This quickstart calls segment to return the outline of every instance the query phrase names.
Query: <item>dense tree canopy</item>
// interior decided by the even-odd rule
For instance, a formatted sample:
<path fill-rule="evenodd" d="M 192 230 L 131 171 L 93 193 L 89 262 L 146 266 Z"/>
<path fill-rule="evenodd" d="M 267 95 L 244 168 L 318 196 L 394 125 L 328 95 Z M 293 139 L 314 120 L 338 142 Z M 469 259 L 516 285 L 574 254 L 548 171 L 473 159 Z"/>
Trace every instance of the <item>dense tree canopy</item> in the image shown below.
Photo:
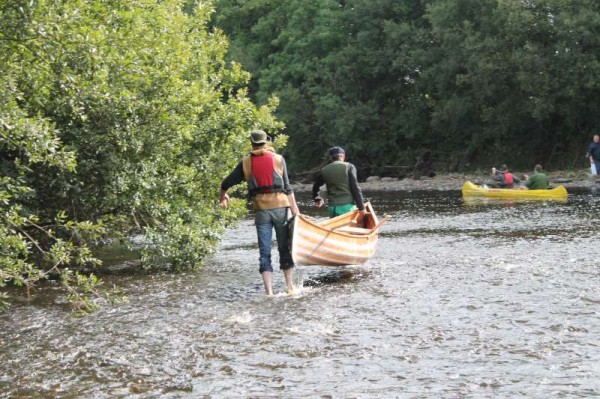
<path fill-rule="evenodd" d="M 247 146 L 247 130 L 259 127 L 276 134 L 281 125 L 272 117 L 273 101 L 258 109 L 249 100 L 245 88 L 250 77 L 238 64 L 224 61 L 228 41 L 221 32 L 206 28 L 213 6 L 200 2 L 184 12 L 182 1 L 124 0 L 105 2 L 43 0 L 30 3 L 0 0 L 0 68 L 3 72 L 0 78 L 0 287 L 9 281 L 31 287 L 35 281 L 59 272 L 75 303 L 85 309 L 94 305 L 82 295 L 96 291 L 97 280 L 73 273 L 99 264 L 91 248 L 102 239 L 144 233 L 144 264 L 149 268 L 159 265 L 172 269 L 194 268 L 213 250 L 224 226 L 244 211 L 243 202 L 225 211 L 216 207 L 220 179 L 233 167 Z"/>
<path fill-rule="evenodd" d="M 240 61 L 252 72 L 251 93 L 261 103 L 274 93 L 282 100 L 277 114 L 286 123 L 290 141 L 288 149 L 292 169 L 297 171 L 314 167 L 321 160 L 324 149 L 333 144 L 347 147 L 354 162 L 375 169 L 379 165 L 411 165 L 424 153 L 431 153 L 439 171 L 487 166 L 500 162 L 530 168 L 534 161 L 557 167 L 583 167 L 585 147 L 599 127 L 599 59 L 600 3 L 589 0 L 423 0 L 419 1 L 349 0 L 218 0 L 214 23 L 224 29 L 232 42 L 230 57 Z"/>

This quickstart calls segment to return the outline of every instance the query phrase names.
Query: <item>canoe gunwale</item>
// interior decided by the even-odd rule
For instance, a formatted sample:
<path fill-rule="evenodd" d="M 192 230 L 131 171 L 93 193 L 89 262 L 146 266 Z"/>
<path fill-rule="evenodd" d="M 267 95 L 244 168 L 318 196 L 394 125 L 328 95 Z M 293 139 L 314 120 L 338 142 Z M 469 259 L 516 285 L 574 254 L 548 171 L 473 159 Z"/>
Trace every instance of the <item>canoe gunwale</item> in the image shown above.
<path fill-rule="evenodd" d="M 318 221 L 301 214 L 296 215 L 292 224 L 291 251 L 294 263 L 301 266 L 317 265 L 326 266 L 341 266 L 363 264 L 374 254 L 379 231 L 383 223 L 388 220 L 389 215 L 382 219 L 378 219 L 370 203 L 365 203 L 365 220 L 363 220 L 370 228 L 358 226 L 356 222 L 359 214 L 358 210 L 326 220 Z M 349 226 L 355 226 L 363 231 L 354 233 L 341 230 L 337 230 Z"/>
<path fill-rule="evenodd" d="M 368 234 L 355 234 L 338 229 L 342 228 L 347 226 L 342 226 L 335 228 L 330 228 L 322 226 L 307 218 L 305 215 L 300 214 L 295 217 L 300 217 L 302 220 L 311 225 L 316 226 L 321 230 L 328 233 L 332 233 L 338 235 L 346 236 L 351 237 L 363 237 L 372 235 L 377 233 L 376 229 L 372 228 Z"/>

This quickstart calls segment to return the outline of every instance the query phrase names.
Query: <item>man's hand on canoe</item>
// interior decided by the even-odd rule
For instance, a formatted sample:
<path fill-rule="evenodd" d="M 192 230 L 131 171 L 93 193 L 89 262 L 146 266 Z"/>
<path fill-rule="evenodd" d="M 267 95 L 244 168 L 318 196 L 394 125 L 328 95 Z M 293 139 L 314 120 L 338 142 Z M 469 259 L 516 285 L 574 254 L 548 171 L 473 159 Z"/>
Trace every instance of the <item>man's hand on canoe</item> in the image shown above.
<path fill-rule="evenodd" d="M 229 195 L 225 192 L 221 192 L 220 198 L 219 201 L 219 206 L 223 208 L 227 208 L 229 199 Z"/>

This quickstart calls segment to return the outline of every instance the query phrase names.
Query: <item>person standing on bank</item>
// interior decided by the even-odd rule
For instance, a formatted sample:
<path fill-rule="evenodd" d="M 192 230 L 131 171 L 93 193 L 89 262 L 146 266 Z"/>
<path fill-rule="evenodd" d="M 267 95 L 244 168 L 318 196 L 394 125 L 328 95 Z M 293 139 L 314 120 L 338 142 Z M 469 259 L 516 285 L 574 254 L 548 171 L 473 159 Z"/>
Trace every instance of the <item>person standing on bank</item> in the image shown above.
<path fill-rule="evenodd" d="M 539 189 L 548 189 L 549 185 L 548 176 L 542 171 L 543 167 L 539 164 L 536 164 L 534 168 L 534 174 L 530 176 L 524 174 L 525 180 L 524 184 L 526 188 L 532 190 Z"/>
<path fill-rule="evenodd" d="M 330 163 L 323 167 L 316 177 L 313 185 L 312 192 L 315 206 L 320 207 L 323 205 L 323 200 L 319 194 L 320 187 L 325 183 L 327 188 L 328 210 L 328 214 L 330 218 L 344 214 L 358 208 L 362 212 L 364 212 L 364 200 L 358 184 L 356 167 L 352 164 L 345 161 L 345 151 L 340 147 L 333 147 L 328 150 L 330 158 Z"/>
<path fill-rule="evenodd" d="M 589 159 L 593 168 L 592 172 L 595 168 L 595 173 L 596 175 L 600 174 L 600 135 L 597 134 L 593 136 L 593 140 L 590 144 L 587 151 L 586 155 Z"/>
<path fill-rule="evenodd" d="M 273 228 L 275 230 L 280 262 L 280 267 L 283 271 L 288 293 L 293 293 L 292 275 L 294 264 L 291 256 L 289 244 L 290 239 L 288 213 L 290 209 L 293 216 L 299 214 L 293 191 L 289 181 L 285 159 L 280 155 L 275 153 L 274 148 L 268 144 L 269 138 L 263 130 L 253 130 L 249 136 L 252 146 L 252 150 L 221 183 L 220 206 L 227 207 L 229 199 L 227 192 L 229 188 L 244 181 L 248 183 L 249 197 L 253 199 L 255 214 L 255 220 L 259 249 L 259 271 L 262 276 L 266 296 L 273 296 L 272 283 L 271 244 Z"/>

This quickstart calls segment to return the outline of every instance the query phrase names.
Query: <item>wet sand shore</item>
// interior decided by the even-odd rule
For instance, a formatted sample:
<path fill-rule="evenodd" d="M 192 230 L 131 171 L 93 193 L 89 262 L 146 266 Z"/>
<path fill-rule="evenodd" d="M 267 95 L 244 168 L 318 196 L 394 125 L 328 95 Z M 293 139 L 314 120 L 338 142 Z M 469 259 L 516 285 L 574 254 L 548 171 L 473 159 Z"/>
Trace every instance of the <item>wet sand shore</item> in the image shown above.
<path fill-rule="evenodd" d="M 485 181 L 490 180 L 491 176 L 482 171 L 481 173 L 439 173 L 435 176 L 431 178 L 426 176 L 416 179 L 408 178 L 402 179 L 387 177 L 382 178 L 375 176 L 367 178 L 367 181 L 359 183 L 361 189 L 366 190 L 400 191 L 423 190 L 460 190 L 466 181 Z M 574 188 L 588 188 L 592 187 L 600 176 L 594 176 L 590 174 L 589 169 L 582 170 L 547 172 L 551 186 L 564 185 L 567 189 Z M 294 190 L 301 192 L 311 191 L 312 184 L 298 183 L 292 183 Z M 534 172 L 528 171 L 518 171 L 513 173 L 520 178 L 524 173 L 531 174 Z"/>

